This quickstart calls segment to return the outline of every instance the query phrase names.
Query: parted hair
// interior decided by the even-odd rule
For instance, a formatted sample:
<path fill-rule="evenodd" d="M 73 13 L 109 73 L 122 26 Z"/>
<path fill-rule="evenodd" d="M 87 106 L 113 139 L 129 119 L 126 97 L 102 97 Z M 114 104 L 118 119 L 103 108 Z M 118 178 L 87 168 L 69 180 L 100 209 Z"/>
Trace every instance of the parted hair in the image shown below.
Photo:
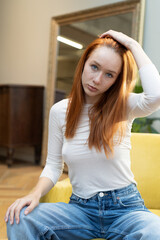
<path fill-rule="evenodd" d="M 101 96 L 95 104 L 94 103 L 89 112 L 90 128 L 90 133 L 88 139 L 88 144 L 89 148 L 95 147 L 97 151 L 101 151 L 103 146 L 106 155 L 108 158 L 109 152 L 113 154 L 114 144 L 114 135 L 118 130 L 118 143 L 120 143 L 125 133 L 126 123 L 127 106 L 127 102 L 129 94 L 133 89 L 135 85 L 136 77 L 137 70 L 135 61 L 131 52 L 118 42 L 112 38 L 108 36 L 104 38 L 99 38 L 90 43 L 84 52 L 80 59 L 75 72 L 74 79 L 71 91 L 69 96 L 69 100 L 68 105 L 66 116 L 66 125 L 65 138 L 73 138 L 75 134 L 78 124 L 83 107 L 85 103 L 85 95 L 84 90 L 82 84 L 82 75 L 85 63 L 95 49 L 99 47 L 105 46 L 112 49 L 121 56 L 122 60 L 122 68 L 120 73 L 113 85 L 105 92 Z"/>

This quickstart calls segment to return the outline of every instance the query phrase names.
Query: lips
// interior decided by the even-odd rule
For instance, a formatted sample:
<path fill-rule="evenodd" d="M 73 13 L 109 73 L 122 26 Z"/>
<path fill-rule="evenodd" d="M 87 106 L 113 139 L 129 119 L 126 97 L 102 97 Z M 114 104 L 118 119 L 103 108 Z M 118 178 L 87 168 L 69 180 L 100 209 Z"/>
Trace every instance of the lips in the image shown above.
<path fill-rule="evenodd" d="M 98 89 L 88 84 L 88 89 L 93 92 L 96 92 Z"/>

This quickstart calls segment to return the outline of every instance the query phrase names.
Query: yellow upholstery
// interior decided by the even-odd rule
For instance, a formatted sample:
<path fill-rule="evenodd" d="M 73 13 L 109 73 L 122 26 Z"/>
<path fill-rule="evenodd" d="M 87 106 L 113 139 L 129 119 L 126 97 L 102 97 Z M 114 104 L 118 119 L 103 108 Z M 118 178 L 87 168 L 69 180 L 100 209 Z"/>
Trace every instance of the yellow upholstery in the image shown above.
<path fill-rule="evenodd" d="M 131 140 L 132 144 L 131 157 L 132 170 L 134 174 L 136 180 L 138 184 L 138 188 L 141 194 L 145 201 L 145 205 L 149 208 L 152 209 L 156 209 L 160 210 L 160 134 L 151 134 L 133 133 L 132 136 Z"/>
<path fill-rule="evenodd" d="M 160 216 L 160 158 L 160 134 L 133 133 L 132 132 L 131 141 L 132 146 L 131 155 L 131 167 L 138 185 L 138 188 L 145 202 L 145 205 L 154 213 Z M 68 203 L 72 190 L 70 182 L 68 178 L 64 180 L 57 183 L 53 189 L 41 199 L 41 202 L 58 202 L 62 201 Z"/>
<path fill-rule="evenodd" d="M 69 178 L 66 179 L 58 182 L 57 183 L 45 196 L 41 198 L 40 202 L 46 202 L 50 203 L 57 202 L 64 202 L 68 203 L 72 192 L 72 186 L 71 186 Z"/>

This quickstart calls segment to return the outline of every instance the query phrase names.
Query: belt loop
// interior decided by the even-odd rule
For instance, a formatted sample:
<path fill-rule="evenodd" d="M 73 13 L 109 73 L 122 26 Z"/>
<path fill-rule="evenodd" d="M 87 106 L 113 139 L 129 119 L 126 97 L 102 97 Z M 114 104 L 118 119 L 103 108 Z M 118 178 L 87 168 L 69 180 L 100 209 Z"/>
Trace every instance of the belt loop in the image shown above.
<path fill-rule="evenodd" d="M 111 191 L 112 198 L 115 205 L 117 203 L 117 199 L 116 196 L 115 191 Z"/>

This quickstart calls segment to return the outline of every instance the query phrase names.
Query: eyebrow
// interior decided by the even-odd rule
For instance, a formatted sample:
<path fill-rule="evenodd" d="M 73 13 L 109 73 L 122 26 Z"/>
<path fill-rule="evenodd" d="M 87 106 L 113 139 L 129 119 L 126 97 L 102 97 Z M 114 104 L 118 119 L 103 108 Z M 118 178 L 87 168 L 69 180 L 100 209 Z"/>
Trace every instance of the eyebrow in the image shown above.
<path fill-rule="evenodd" d="M 107 69 L 106 71 L 116 74 L 118 74 L 118 73 L 112 70 Z M 95 59 L 94 61 L 93 61 L 96 65 L 101 66 Z"/>

